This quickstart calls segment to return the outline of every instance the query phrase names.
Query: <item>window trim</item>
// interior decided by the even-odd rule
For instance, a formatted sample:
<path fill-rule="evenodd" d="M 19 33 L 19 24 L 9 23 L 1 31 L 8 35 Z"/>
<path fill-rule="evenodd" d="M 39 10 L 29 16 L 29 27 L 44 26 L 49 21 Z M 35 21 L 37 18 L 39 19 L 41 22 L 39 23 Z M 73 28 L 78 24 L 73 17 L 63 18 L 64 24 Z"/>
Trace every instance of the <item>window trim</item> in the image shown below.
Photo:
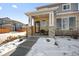
<path fill-rule="evenodd" d="M 56 18 L 56 20 L 60 18 L 61 20 L 61 26 L 60 30 L 69 30 L 69 18 L 71 17 L 75 17 L 75 21 L 76 19 L 75 23 L 75 27 L 77 27 L 77 16 L 67 16 L 63 17 L 60 17 Z M 67 18 L 68 22 L 68 29 L 63 29 L 63 18 Z"/>
<path fill-rule="evenodd" d="M 62 18 L 56 18 L 56 28 L 62 29 Z M 59 28 L 57 24 L 57 20 L 60 19 L 61 19 L 61 27 Z"/>
<path fill-rule="evenodd" d="M 66 11 L 71 10 L 71 4 L 62 4 L 62 11 Z M 69 5 L 69 9 L 63 9 L 65 5 Z"/>
<path fill-rule="evenodd" d="M 71 16 L 68 18 L 73 17 L 75 17 L 75 26 L 77 30 L 77 16 Z"/>
<path fill-rule="evenodd" d="M 79 9 L 79 2 L 78 4 L 78 11 Z"/>
<path fill-rule="evenodd" d="M 69 17 L 63 17 L 62 20 L 61 24 L 62 22 L 62 28 L 60 29 L 65 30 L 69 30 Z M 64 18 L 67 18 L 67 22 L 68 21 L 66 25 L 68 24 L 68 27 L 67 28 L 63 28 L 64 23 L 63 25 Z"/>

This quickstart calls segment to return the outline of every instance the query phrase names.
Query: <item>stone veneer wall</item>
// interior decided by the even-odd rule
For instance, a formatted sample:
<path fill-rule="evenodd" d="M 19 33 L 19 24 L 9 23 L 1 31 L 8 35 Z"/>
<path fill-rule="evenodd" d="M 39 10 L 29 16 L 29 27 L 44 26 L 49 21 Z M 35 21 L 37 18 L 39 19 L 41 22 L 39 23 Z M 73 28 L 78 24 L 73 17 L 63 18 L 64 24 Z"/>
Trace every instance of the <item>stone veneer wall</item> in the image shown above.
<path fill-rule="evenodd" d="M 79 30 L 79 15 L 77 15 L 77 30 Z"/>
<path fill-rule="evenodd" d="M 49 37 L 54 37 L 55 35 L 55 27 L 53 26 L 49 26 Z"/>
<path fill-rule="evenodd" d="M 28 36 L 31 36 L 31 27 L 28 27 L 28 34 L 27 32 Z"/>
<path fill-rule="evenodd" d="M 79 37 L 79 14 L 77 14 L 77 21 L 76 19 L 77 27 L 76 25 L 78 35 Z"/>

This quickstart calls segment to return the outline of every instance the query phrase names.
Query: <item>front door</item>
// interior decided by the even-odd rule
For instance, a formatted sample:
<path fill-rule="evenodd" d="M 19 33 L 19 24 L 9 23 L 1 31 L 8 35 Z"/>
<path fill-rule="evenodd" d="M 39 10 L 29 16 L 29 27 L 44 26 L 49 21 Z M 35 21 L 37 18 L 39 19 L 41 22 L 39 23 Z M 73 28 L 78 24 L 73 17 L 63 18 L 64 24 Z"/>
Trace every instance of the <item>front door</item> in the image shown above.
<path fill-rule="evenodd" d="M 40 22 L 38 21 L 39 22 L 35 22 L 35 32 L 38 33 L 40 32 Z"/>

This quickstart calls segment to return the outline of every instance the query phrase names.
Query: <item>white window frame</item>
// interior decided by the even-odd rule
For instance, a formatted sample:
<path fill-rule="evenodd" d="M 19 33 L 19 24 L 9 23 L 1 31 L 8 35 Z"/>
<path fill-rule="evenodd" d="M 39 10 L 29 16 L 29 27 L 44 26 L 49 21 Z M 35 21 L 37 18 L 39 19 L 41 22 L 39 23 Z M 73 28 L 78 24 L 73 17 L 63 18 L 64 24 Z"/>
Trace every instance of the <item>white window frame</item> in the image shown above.
<path fill-rule="evenodd" d="M 57 20 L 60 19 L 61 19 L 61 25 L 60 29 L 62 29 L 62 18 L 56 18 L 56 28 L 58 28 L 57 24 Z"/>
<path fill-rule="evenodd" d="M 71 4 L 66 4 L 62 4 L 62 11 L 66 11 L 71 10 Z M 69 9 L 64 9 L 64 7 L 65 5 L 69 5 Z"/>
<path fill-rule="evenodd" d="M 62 20 L 61 24 L 62 22 L 62 28 L 60 29 L 64 30 L 68 30 L 69 28 L 69 17 L 65 17 L 61 18 Z M 67 18 L 68 23 L 67 21 L 67 23 L 68 27 L 65 29 L 63 27 L 64 23 L 63 25 L 64 18 Z M 66 26 L 66 25 L 65 24 L 65 26 Z"/>
<path fill-rule="evenodd" d="M 70 24 L 69 19 L 71 17 L 75 17 L 75 19 L 76 21 L 77 20 L 77 16 L 69 16 L 65 17 L 61 17 L 61 24 L 61 30 L 69 30 L 69 22 Z M 68 23 L 68 28 L 66 29 L 63 28 L 63 19 L 66 18 L 67 18 L 68 22 L 67 25 Z M 75 24 L 77 28 L 77 23 L 75 20 L 75 23 Z M 60 18 L 59 16 L 58 18 L 55 19 L 57 19 Z"/>
<path fill-rule="evenodd" d="M 77 16 L 71 16 L 68 18 L 73 17 L 75 17 L 75 26 L 77 30 Z"/>
<path fill-rule="evenodd" d="M 79 2 L 78 4 L 78 11 L 79 9 Z"/>
<path fill-rule="evenodd" d="M 40 22 L 40 26 L 43 27 L 49 26 L 47 24 L 47 21 L 45 20 L 41 20 Z"/>

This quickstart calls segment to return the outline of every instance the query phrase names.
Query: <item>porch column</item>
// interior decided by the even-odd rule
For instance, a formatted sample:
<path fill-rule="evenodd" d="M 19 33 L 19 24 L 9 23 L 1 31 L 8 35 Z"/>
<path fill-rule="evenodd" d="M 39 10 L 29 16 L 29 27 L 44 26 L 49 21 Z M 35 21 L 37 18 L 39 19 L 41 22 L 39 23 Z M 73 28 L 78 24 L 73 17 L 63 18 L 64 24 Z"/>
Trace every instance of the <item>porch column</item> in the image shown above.
<path fill-rule="evenodd" d="M 28 36 L 31 36 L 32 32 L 31 28 L 32 26 L 32 18 L 33 17 L 29 16 L 28 23 Z"/>
<path fill-rule="evenodd" d="M 55 35 L 55 21 L 53 20 L 55 20 L 54 16 L 54 12 L 53 11 L 49 13 L 49 37 L 54 37 Z"/>

